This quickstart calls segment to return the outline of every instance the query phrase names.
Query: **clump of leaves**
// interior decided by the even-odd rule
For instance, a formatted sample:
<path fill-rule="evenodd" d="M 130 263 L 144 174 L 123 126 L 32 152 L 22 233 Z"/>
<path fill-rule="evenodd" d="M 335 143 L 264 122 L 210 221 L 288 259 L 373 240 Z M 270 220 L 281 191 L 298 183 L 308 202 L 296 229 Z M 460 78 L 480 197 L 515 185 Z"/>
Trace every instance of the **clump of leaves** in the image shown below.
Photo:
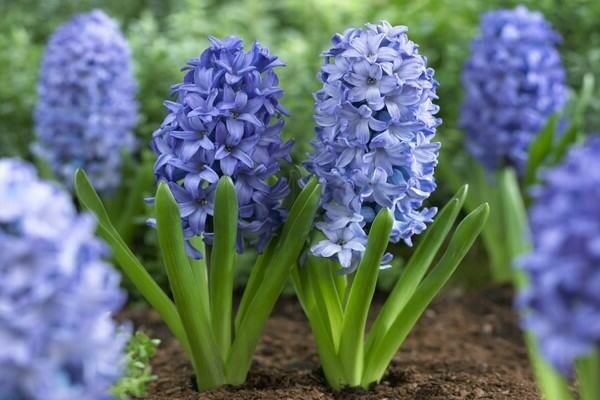
<path fill-rule="evenodd" d="M 150 360 L 156 353 L 156 348 L 160 343 L 160 339 L 150 339 L 144 332 L 138 331 L 130 337 L 129 343 L 127 349 L 127 372 L 115 385 L 110 392 L 117 400 L 128 400 L 130 396 L 143 397 L 147 395 L 147 386 L 149 382 L 157 379 L 157 376 L 152 374 L 152 368 L 150 364 Z"/>

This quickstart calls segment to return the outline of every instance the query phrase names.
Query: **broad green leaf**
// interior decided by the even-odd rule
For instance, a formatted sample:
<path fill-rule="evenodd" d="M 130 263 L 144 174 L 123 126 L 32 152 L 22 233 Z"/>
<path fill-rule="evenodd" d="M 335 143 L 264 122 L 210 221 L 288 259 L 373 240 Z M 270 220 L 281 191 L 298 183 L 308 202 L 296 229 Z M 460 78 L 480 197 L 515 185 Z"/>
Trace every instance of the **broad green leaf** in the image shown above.
<path fill-rule="evenodd" d="M 328 330 L 334 346 L 334 350 L 337 351 L 339 344 L 343 318 L 343 314 L 342 305 L 337 292 L 337 288 L 331 272 L 332 266 L 328 261 L 330 260 L 308 255 L 306 264 L 303 268 L 308 272 L 310 290 L 312 290 L 316 309 L 322 320 L 324 327 Z M 317 242 L 321 240 L 320 237 Z"/>
<path fill-rule="evenodd" d="M 283 232 L 277 236 L 272 238 L 263 253 L 258 259 L 253 268 L 241 300 L 236 316 L 235 322 L 236 332 L 238 331 L 241 322 L 246 316 L 248 308 L 254 299 L 259 288 L 264 279 L 270 264 L 280 245 L 283 237 Z M 316 178 L 312 178 L 298 196 L 293 204 L 304 204 L 313 192 L 317 184 Z M 288 227 L 286 233 L 289 231 L 289 227 L 296 218 L 300 209 L 297 205 L 295 209 L 292 205 L 290 209 L 290 213 L 284 227 Z"/>
<path fill-rule="evenodd" d="M 329 386 L 334 390 L 341 390 L 343 385 L 347 384 L 348 381 L 344 374 L 344 369 L 339 359 L 329 330 L 324 322 L 328 315 L 322 315 L 318 312 L 314 294 L 313 287 L 310 283 L 309 270 L 308 265 L 299 268 L 296 264 L 292 270 L 292 281 L 300 302 L 309 321 L 316 345 L 322 367 Z"/>
<path fill-rule="evenodd" d="M 418 319 L 453 273 L 470 248 L 483 227 L 489 215 L 489 208 L 488 204 L 483 204 L 464 219 L 457 228 L 450 242 L 446 251 L 438 263 L 422 282 L 395 320 L 385 336 L 379 342 L 374 344 L 373 349 L 366 357 L 366 363 L 362 379 L 361 386 L 367 387 L 372 383 L 381 379 L 394 355 L 416 323 Z"/>
<path fill-rule="evenodd" d="M 527 348 L 531 365 L 538 385 L 541 393 L 544 400 L 572 400 L 569 389 L 568 384 L 565 379 L 550 366 L 543 358 L 539 352 L 535 338 L 531 333 L 525 333 L 525 341 Z M 600 397 L 594 397 L 591 399 L 597 399 Z M 582 397 L 582 400 L 589 400 Z M 597 381 L 597 376 L 593 379 Z"/>
<path fill-rule="evenodd" d="M 269 266 L 279 244 L 279 237 L 274 237 L 269 242 L 263 252 L 258 258 L 253 266 L 249 277 L 239 306 L 235 318 L 235 328 L 234 332 L 237 334 L 241 321 L 247 313 L 248 308 L 255 296 L 268 270 Z"/>
<path fill-rule="evenodd" d="M 210 315 L 209 283 L 208 282 L 208 272 L 206 260 L 206 249 L 202 237 L 199 236 L 195 236 L 190 239 L 190 244 L 205 256 L 200 259 L 189 258 L 189 260 L 195 280 L 195 285 L 199 290 L 201 297 L 201 306 L 205 315 Z"/>
<path fill-rule="evenodd" d="M 225 383 L 225 376 L 223 359 L 220 355 L 216 340 L 210 327 L 210 319 L 199 306 L 202 300 L 185 250 L 181 218 L 179 208 L 166 183 L 161 182 L 157 191 L 155 203 L 159 242 L 161 247 L 169 281 L 178 311 L 192 350 L 193 363 L 198 385 L 201 390 L 208 390 L 216 388 Z"/>
<path fill-rule="evenodd" d="M 98 221 L 98 233 L 111 247 L 115 259 L 127 276 L 148 302 L 158 313 L 171 331 L 191 357 L 191 350 L 177 310 L 173 303 L 137 259 L 121 238 L 111 222 L 99 197 L 91 185 L 84 171 L 78 168 L 75 175 L 74 186 L 76 195 L 82 207 L 92 213 Z"/>
<path fill-rule="evenodd" d="M 426 230 L 419 244 L 405 267 L 401 276 L 390 293 L 382 309 L 378 315 L 369 333 L 366 348 L 367 354 L 371 351 L 375 343 L 377 343 L 386 335 L 389 328 L 415 291 L 428 270 L 430 265 L 452 227 L 467 196 L 468 186 L 464 185 L 447 204 L 436 217 L 433 223 Z"/>
<path fill-rule="evenodd" d="M 581 358 L 576 362 L 578 379 L 580 390 L 581 400 L 596 400 L 600 399 L 600 350 L 596 347 L 591 354 Z"/>
<path fill-rule="evenodd" d="M 364 337 L 368 313 L 375 290 L 378 273 L 381 265 L 381 261 L 387 247 L 394 220 L 392 212 L 389 208 L 381 208 L 371 227 L 365 253 L 357 269 L 351 286 L 344 317 L 340 341 L 339 356 L 342 364 L 346 370 L 349 385 L 356 386 L 360 384 L 364 359 Z"/>
<path fill-rule="evenodd" d="M 285 224 L 282 233 L 279 246 L 270 265 L 267 273 L 245 314 L 240 321 L 238 333 L 235 338 L 226 364 L 229 382 L 233 384 L 240 383 L 244 381 L 251 364 L 253 354 L 260 337 L 266 321 L 290 273 L 290 270 L 297 261 L 312 227 L 314 218 L 319 204 L 321 193 L 321 185 L 314 185 L 309 182 L 292 207 L 288 219 Z M 310 193 L 305 195 L 305 190 Z"/>
<path fill-rule="evenodd" d="M 304 212 L 305 206 L 314 196 L 315 190 L 318 187 L 320 191 L 321 185 L 318 184 L 316 177 L 313 176 L 306 185 L 290 209 L 290 212 L 282 230 L 279 243 L 282 244 L 288 239 L 289 234 L 296 235 L 296 232 L 292 229 L 295 224 L 298 223 L 298 219 L 301 218 L 301 213 Z M 319 192 L 318 196 L 320 199 L 321 193 Z M 296 206 L 297 203 L 303 206 Z"/>
<path fill-rule="evenodd" d="M 214 229 L 214 243 L 212 249 L 209 275 L 211 319 L 215 337 L 224 360 L 226 360 L 231 343 L 232 323 L 232 306 L 234 271 L 238 218 L 238 203 L 235 188 L 230 177 L 225 176 L 220 179 L 216 189 L 213 221 Z"/>

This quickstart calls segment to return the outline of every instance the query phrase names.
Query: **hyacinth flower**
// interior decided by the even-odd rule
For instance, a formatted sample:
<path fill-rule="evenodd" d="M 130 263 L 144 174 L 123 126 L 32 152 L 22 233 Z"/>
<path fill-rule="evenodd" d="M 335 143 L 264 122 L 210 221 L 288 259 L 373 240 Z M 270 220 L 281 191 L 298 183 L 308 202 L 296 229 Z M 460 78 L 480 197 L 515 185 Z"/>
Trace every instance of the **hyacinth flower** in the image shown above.
<path fill-rule="evenodd" d="M 568 91 L 565 81 L 566 75 L 557 46 L 561 38 L 539 12 L 532 12 L 522 5 L 510 10 L 499 10 L 482 14 L 481 33 L 471 44 L 470 54 L 465 64 L 462 77 L 465 93 L 461 116 L 461 126 L 467 135 L 465 146 L 476 160 L 489 170 L 496 170 L 508 165 L 515 168 L 519 174 L 523 174 L 527 165 L 528 147 L 552 115 L 563 108 L 568 98 Z"/>
<path fill-rule="evenodd" d="M 600 398 L 600 387 L 598 379 L 600 375 L 600 326 L 600 302 L 598 296 L 600 277 L 600 194 L 597 189 L 600 182 L 600 162 L 597 155 L 600 150 L 600 137 L 589 137 L 584 145 L 573 147 L 558 166 L 544 171 L 541 184 L 532 189 L 533 203 L 529 210 L 531 248 L 515 262 L 517 269 L 526 275 L 528 281 L 520 290 L 515 304 L 521 314 L 523 328 L 530 334 L 544 361 L 560 374 L 546 376 L 544 381 L 539 382 L 547 399 L 554 400 L 569 400 L 573 398 L 564 380 L 577 376 L 581 400 L 591 400 Z"/>
<path fill-rule="evenodd" d="M 40 180 L 32 166 L 18 159 L 1 159 L 0 164 L 0 312 L 0 399 L 62 400 L 107 399 L 111 387 L 124 371 L 124 349 L 129 335 L 127 327 L 119 327 L 112 319 L 110 314 L 119 310 L 125 299 L 125 293 L 119 287 L 120 275 L 102 259 L 106 256 L 106 245 L 94 236 L 95 224 L 91 216 L 77 213 L 69 194 L 53 184 Z"/>
<path fill-rule="evenodd" d="M 321 206 L 305 257 L 292 272 L 296 293 L 310 322 L 327 383 L 336 391 L 348 386 L 368 387 L 381 379 L 394 355 L 424 310 L 454 271 L 474 241 L 486 220 L 489 210 L 485 204 L 464 219 L 456 230 L 444 255 L 427 275 L 429 267 L 453 225 L 467 194 L 467 186 L 463 187 L 440 213 L 429 227 L 365 339 L 366 321 L 379 269 L 388 266 L 393 256 L 385 251 L 389 242 L 412 245 L 412 237 L 423 232 L 436 214 L 436 209 L 422 208 L 422 203 L 435 188 L 434 175 L 439 145 L 433 138 L 440 120 L 435 117 L 438 108 L 433 102 L 438 84 L 433 77 L 434 71 L 426 66 L 426 58 L 419 54 L 417 45 L 408 39 L 406 27 L 383 22 L 378 25 L 367 24 L 364 29 L 351 29 L 332 37 L 333 47 L 323 53 L 325 60 L 319 75 L 324 87 L 315 94 L 316 139 L 306 167 L 323 186 Z"/>
<path fill-rule="evenodd" d="M 211 45 L 197 58 L 191 59 L 183 69 L 183 82 L 173 86 L 174 101 L 165 102 L 168 113 L 160 127 L 154 132 L 151 145 L 157 157 L 154 172 L 159 184 L 154 201 L 156 218 L 148 222 L 157 228 L 160 246 L 174 299 L 174 304 L 148 274 L 119 236 L 83 171 L 76 175 L 77 195 L 83 207 L 92 210 L 100 221 L 101 232 L 114 249 L 117 261 L 148 301 L 158 312 L 185 349 L 193 365 L 199 390 L 210 390 L 226 384 L 244 383 L 265 323 L 308 237 L 320 201 L 321 187 L 315 179 L 310 180 L 301 192 L 294 190 L 291 194 L 287 179 L 276 177 L 282 162 L 288 160 L 292 142 L 283 143 L 280 135 L 287 112 L 279 101 L 283 94 L 274 68 L 285 65 L 257 42 L 246 52 L 240 38 L 232 37 L 221 40 L 210 37 Z M 241 253 L 248 244 L 262 253 L 254 265 L 235 318 L 232 309 L 233 283 L 236 252 Z"/>
<path fill-rule="evenodd" d="M 43 175 L 54 179 L 71 188 L 74 174 L 79 167 L 85 169 L 104 198 L 111 200 L 110 210 L 119 224 L 119 230 L 126 238 L 132 234 L 133 225 L 130 219 L 143 209 L 143 202 L 138 201 L 142 191 L 152 185 L 152 175 L 143 172 L 150 159 L 146 157 L 142 163 L 132 161 L 130 154 L 135 151 L 135 138 L 133 133 L 137 120 L 136 82 L 134 78 L 130 50 L 126 39 L 119 29 L 117 23 L 99 9 L 87 13 L 76 15 L 56 30 L 50 38 L 41 64 L 37 89 L 38 99 L 34 114 L 36 141 L 32 147 Z"/>
<path fill-rule="evenodd" d="M 34 115 L 37 140 L 34 147 L 35 154 L 47 163 L 58 180 L 69 187 L 76 169 L 85 168 L 101 193 L 114 191 L 120 183 L 121 155 L 122 150 L 132 151 L 134 143 L 133 129 L 137 119 L 136 85 L 134 80 L 129 47 L 125 38 L 114 21 L 99 9 L 89 13 L 77 15 L 60 27 L 50 38 L 41 65 L 38 86 L 38 101 Z"/>
<path fill-rule="evenodd" d="M 490 222 L 483 230 L 482 236 L 490 261 L 492 279 L 497 282 L 505 282 L 515 278 L 511 271 L 511 260 L 517 255 L 506 247 L 507 209 L 501 198 L 511 189 L 502 184 L 517 179 L 517 190 L 527 193 L 523 189 L 536 182 L 540 167 L 558 162 L 568 146 L 580 136 L 582 115 L 590 96 L 593 85 L 591 76 L 585 77 L 581 94 L 577 97 L 573 115 L 561 113 L 570 94 L 565 81 L 565 73 L 557 47 L 561 38 L 539 12 L 530 11 L 522 5 L 513 9 L 488 12 L 482 15 L 480 35 L 473 40 L 469 57 L 464 66 L 462 76 L 465 98 L 462 108 L 460 124 L 465 133 L 464 144 L 468 154 L 460 152 L 452 168 L 446 168 L 441 171 L 446 181 L 457 189 L 466 179 L 477 195 L 466 201 L 466 210 L 473 210 L 480 202 L 489 201 L 492 211 Z"/>

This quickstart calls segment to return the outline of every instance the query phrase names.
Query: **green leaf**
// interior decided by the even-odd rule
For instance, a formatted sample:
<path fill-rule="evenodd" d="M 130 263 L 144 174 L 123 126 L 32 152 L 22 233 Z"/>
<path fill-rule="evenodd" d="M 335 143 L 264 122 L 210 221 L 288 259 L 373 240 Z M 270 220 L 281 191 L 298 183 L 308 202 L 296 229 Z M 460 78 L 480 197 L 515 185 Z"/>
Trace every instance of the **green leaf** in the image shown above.
<path fill-rule="evenodd" d="M 235 325 L 237 333 L 241 322 L 246 316 L 248 308 L 254 299 L 264 279 L 270 264 L 280 245 L 284 232 L 271 239 L 264 252 L 258 259 L 253 268 L 241 300 L 236 316 Z M 313 192 L 317 184 L 316 178 L 312 178 L 300 193 L 293 204 L 305 204 Z M 297 215 L 290 214 L 284 226 L 291 225 L 291 220 L 297 218 Z M 298 212 L 299 208 L 295 209 L 291 206 L 291 212 Z"/>
<path fill-rule="evenodd" d="M 132 180 L 133 185 L 127 188 L 123 206 L 118 213 L 118 220 L 116 228 L 125 242 L 129 243 L 134 233 L 136 226 L 135 217 L 140 214 L 143 209 L 144 203 L 143 198 L 144 191 L 152 187 L 154 179 L 152 164 L 155 156 L 153 152 L 145 150 L 142 154 L 142 160 L 141 164 L 133 165 L 134 171 L 134 175 Z"/>
<path fill-rule="evenodd" d="M 541 393 L 544 400 L 572 400 L 569 389 L 568 384 L 563 377 L 552 368 L 543 358 L 539 352 L 535 338 L 531 333 L 525 333 L 525 341 L 533 371 Z M 598 399 L 598 396 L 591 399 Z M 588 400 L 584 398 L 580 400 Z M 594 379 L 597 380 L 597 375 Z"/>
<path fill-rule="evenodd" d="M 281 206 L 285 209 L 290 209 L 302 191 L 302 189 L 299 185 L 298 182 L 302 175 L 301 174 L 298 167 L 291 169 L 288 182 L 290 188 L 290 192 L 283 202 Z"/>
<path fill-rule="evenodd" d="M 199 236 L 193 236 L 190 240 L 190 244 L 202 254 L 203 254 L 205 258 L 199 259 L 188 258 L 192 268 L 192 272 L 194 276 L 195 284 L 200 294 L 201 300 L 201 307 L 205 315 L 210 315 L 209 283 L 208 282 L 208 272 L 206 260 L 206 254 L 205 245 L 202 238 Z"/>
<path fill-rule="evenodd" d="M 576 126 L 580 129 L 583 122 L 585 112 L 588 107 L 593 95 L 594 91 L 595 82 L 594 73 L 589 72 L 584 75 L 581 89 L 576 103 L 575 108 L 572 119 L 572 124 Z"/>
<path fill-rule="evenodd" d="M 332 266 L 327 259 L 316 257 L 311 254 L 307 258 L 306 264 L 303 268 L 308 272 L 309 286 L 313 293 L 314 302 L 317 312 L 322 320 L 323 325 L 328 332 L 332 340 L 334 347 L 334 351 L 337 351 L 339 345 L 343 319 L 343 314 L 342 305 L 337 292 L 337 288 L 331 272 Z M 317 241 L 321 241 L 320 237 Z"/>
<path fill-rule="evenodd" d="M 309 270 L 308 265 L 301 267 L 295 265 L 292 270 L 292 281 L 300 302 L 302 305 L 309 322 L 314 337 L 322 368 L 328 384 L 334 390 L 341 390 L 343 386 L 347 384 L 348 380 L 344 374 L 344 369 L 337 354 L 335 345 L 331 336 L 330 331 L 324 321 L 328 316 L 320 314 L 316 305 L 313 287 L 310 283 Z"/>
<path fill-rule="evenodd" d="M 153 279 L 121 238 L 112 224 L 100 199 L 90 183 L 84 171 L 78 168 L 75 175 L 74 186 L 76 195 L 82 207 L 92 213 L 98 221 L 98 233 L 111 247 L 113 256 L 124 272 L 148 302 L 158 313 L 171 331 L 177 338 L 188 354 L 191 356 L 191 350 L 177 310 L 173 303 Z"/>
<path fill-rule="evenodd" d="M 552 150 L 553 143 L 556 132 L 559 119 L 559 115 L 555 113 L 549 118 L 547 123 L 545 126 L 535 138 L 529 147 L 526 170 L 524 181 L 526 187 L 536 182 L 538 169 L 544 162 Z"/>
<path fill-rule="evenodd" d="M 161 247 L 169 281 L 178 311 L 191 347 L 194 367 L 198 385 L 201 390 L 208 390 L 216 388 L 225 383 L 225 377 L 223 360 L 219 353 L 218 346 L 210 326 L 210 319 L 199 306 L 202 300 L 199 289 L 195 284 L 195 279 L 185 250 L 182 225 L 179 208 L 166 183 L 160 182 L 155 202 L 159 242 Z"/>
<path fill-rule="evenodd" d="M 580 132 L 578 127 L 572 124 L 565 131 L 560 138 L 553 151 L 553 156 L 551 160 L 550 165 L 555 165 L 559 163 L 571 145 L 577 141 L 580 135 Z"/>
<path fill-rule="evenodd" d="M 222 357 L 226 361 L 231 344 L 232 324 L 232 306 L 234 271 L 238 218 L 238 203 L 235 188 L 230 177 L 224 176 L 219 181 L 216 191 L 213 221 L 214 227 L 214 242 L 211 254 L 211 267 L 209 277 L 210 281 L 210 302 L 212 325 L 217 344 L 221 351 Z"/>
<path fill-rule="evenodd" d="M 594 76 L 590 72 L 584 75 L 582 84 L 582 88 L 577 99 L 574 112 L 568 127 L 562 135 L 553 150 L 553 157 L 551 161 L 552 166 L 559 163 L 568 149 L 570 145 L 578 141 L 582 135 L 583 116 L 588 107 L 594 91 Z"/>
<path fill-rule="evenodd" d="M 428 270 L 430 265 L 452 227 L 467 196 L 468 186 L 464 185 L 439 213 L 430 227 L 426 230 L 417 247 L 406 266 L 401 276 L 395 285 L 373 325 L 368 336 L 366 348 L 367 354 L 371 351 L 375 343 L 379 342 L 387 333 L 389 328 L 415 291 Z"/>
<path fill-rule="evenodd" d="M 266 274 L 245 314 L 240 321 L 238 333 L 235 338 L 226 364 L 229 382 L 233 384 L 238 384 L 244 381 L 251 364 L 253 354 L 260 337 L 266 321 L 290 273 L 290 270 L 297 261 L 301 251 L 305 245 L 307 237 L 311 229 L 321 196 L 321 186 L 312 184 L 309 182 L 292 207 L 287 220 L 283 228 L 279 246 Z"/>
<path fill-rule="evenodd" d="M 464 219 L 457 228 L 443 256 L 434 268 L 421 283 L 413 295 L 397 317 L 382 340 L 374 344 L 373 349 L 366 357 L 366 365 L 362 379 L 361 386 L 368 388 L 370 384 L 381 379 L 394 355 L 426 308 L 453 273 L 470 248 L 483 227 L 489 215 L 489 208 L 488 204 L 483 204 Z"/>
<path fill-rule="evenodd" d="M 235 323 L 235 332 L 239 332 L 239 325 L 247 313 L 248 309 L 258 290 L 262 282 L 265 278 L 266 273 L 279 245 L 279 237 L 274 237 L 269 242 L 263 252 L 258 258 L 253 266 L 249 277 L 239 306 L 236 314 Z"/>
<path fill-rule="evenodd" d="M 34 163 L 37 168 L 38 173 L 41 179 L 48 181 L 56 182 L 56 179 L 52 170 L 52 169 L 46 160 L 34 154 L 33 159 Z"/>
<path fill-rule="evenodd" d="M 600 399 L 600 352 L 597 347 L 590 355 L 583 357 L 577 361 L 577 372 L 580 390 L 581 400 L 596 400 Z"/>
<path fill-rule="evenodd" d="M 318 183 L 317 179 L 313 176 L 306 185 L 291 208 L 286 222 L 283 227 L 279 241 L 280 245 L 286 242 L 290 234 L 297 235 L 293 228 L 295 224 L 299 223 L 298 219 L 301 218 L 301 214 L 305 209 L 305 205 L 312 202 L 316 192 L 317 186 L 319 189 L 318 196 L 320 200 L 320 189 L 321 187 Z M 297 206 L 296 204 L 299 204 L 303 206 Z"/>
<path fill-rule="evenodd" d="M 367 317 L 375 289 L 382 258 L 387 247 L 394 220 L 392 212 L 389 208 L 381 208 L 371 227 L 365 253 L 358 267 L 350 289 L 347 306 L 345 312 L 340 342 L 339 355 L 342 364 L 346 370 L 349 386 L 356 386 L 360 384 L 363 371 L 364 353 L 364 339 Z"/>

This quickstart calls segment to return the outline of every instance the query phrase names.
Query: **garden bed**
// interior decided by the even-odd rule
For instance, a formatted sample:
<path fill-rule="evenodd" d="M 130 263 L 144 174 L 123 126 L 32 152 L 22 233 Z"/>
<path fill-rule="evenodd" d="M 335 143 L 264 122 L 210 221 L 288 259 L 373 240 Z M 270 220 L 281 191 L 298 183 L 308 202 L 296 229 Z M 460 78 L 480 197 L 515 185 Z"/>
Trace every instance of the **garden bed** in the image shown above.
<path fill-rule="evenodd" d="M 152 363 L 158 379 L 150 385 L 148 399 L 153 400 L 173 399 L 187 400 L 192 399 L 353 399 L 517 399 L 522 400 L 539 399 L 516 318 L 511 306 L 512 292 L 504 286 L 466 294 L 448 293 L 440 298 L 428 309 L 397 354 L 386 376 L 371 392 L 349 390 L 336 394 L 328 388 L 321 373 L 312 337 L 308 325 L 300 307 L 295 299 L 281 299 L 268 322 L 247 383 L 239 387 L 229 387 L 199 395 L 194 389 L 193 371 L 181 348 L 153 311 L 132 311 L 128 313 L 136 325 L 150 335 L 163 340 Z M 379 308 L 382 299 L 376 299 L 374 308 Z"/>

